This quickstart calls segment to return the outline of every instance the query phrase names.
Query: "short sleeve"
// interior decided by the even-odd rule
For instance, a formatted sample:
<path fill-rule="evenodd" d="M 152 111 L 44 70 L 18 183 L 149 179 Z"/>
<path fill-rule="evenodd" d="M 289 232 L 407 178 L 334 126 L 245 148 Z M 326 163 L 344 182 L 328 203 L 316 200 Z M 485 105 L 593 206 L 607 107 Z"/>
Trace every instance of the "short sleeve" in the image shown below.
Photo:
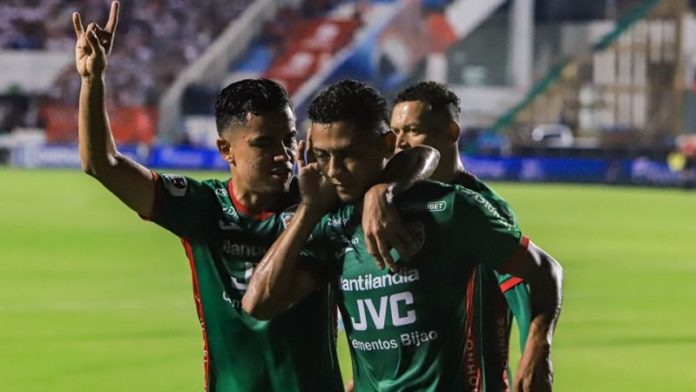
<path fill-rule="evenodd" d="M 351 206 L 346 206 L 332 213 L 325 215 L 315 227 L 306 244 L 301 253 L 301 257 L 308 263 L 312 264 L 327 272 L 333 272 L 338 270 L 340 261 L 346 248 L 351 246 L 350 242 L 345 239 L 344 231 L 346 226 L 350 220 L 353 210 Z"/>
<path fill-rule="evenodd" d="M 154 173 L 156 177 L 155 188 L 155 199 L 151 215 L 143 218 L 152 221 L 180 237 L 191 238 L 200 238 L 208 235 L 207 231 L 212 227 L 211 223 L 215 215 L 215 209 L 218 205 L 213 189 L 203 183 L 191 178 L 177 175 Z"/>
<path fill-rule="evenodd" d="M 496 269 L 515 259 L 526 246 L 526 237 L 523 237 L 519 227 L 501 214 L 498 209 L 478 193 L 457 186 L 455 197 L 452 224 L 455 228 L 452 232 L 455 238 L 451 239 L 460 245 L 459 249 L 465 258 L 476 263 L 482 263 Z"/>

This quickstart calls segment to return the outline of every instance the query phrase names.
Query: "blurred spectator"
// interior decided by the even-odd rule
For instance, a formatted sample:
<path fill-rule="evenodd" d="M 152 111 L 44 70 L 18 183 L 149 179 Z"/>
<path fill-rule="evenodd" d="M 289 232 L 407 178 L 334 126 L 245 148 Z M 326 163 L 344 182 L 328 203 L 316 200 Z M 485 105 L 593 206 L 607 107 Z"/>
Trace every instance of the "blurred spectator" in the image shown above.
<path fill-rule="evenodd" d="M 119 24 L 119 34 L 114 46 L 114 55 L 110 59 L 110 65 L 117 71 L 108 73 L 109 99 L 111 103 L 126 106 L 143 106 L 156 104 L 158 98 L 175 77 L 178 72 L 201 55 L 228 23 L 236 18 L 250 2 L 241 0 L 211 0 L 204 2 L 192 0 L 144 0 L 130 6 L 121 8 Z M 71 13 L 77 9 L 81 12 L 85 25 L 93 20 L 104 21 L 108 18 L 108 7 L 104 7 L 106 0 L 3 0 L 0 4 L 0 48 L 24 50 L 36 49 L 62 51 L 73 50 L 75 37 L 71 22 Z M 73 68 L 69 67 L 58 79 L 50 95 L 54 102 L 71 105 L 77 103 L 79 83 Z"/>

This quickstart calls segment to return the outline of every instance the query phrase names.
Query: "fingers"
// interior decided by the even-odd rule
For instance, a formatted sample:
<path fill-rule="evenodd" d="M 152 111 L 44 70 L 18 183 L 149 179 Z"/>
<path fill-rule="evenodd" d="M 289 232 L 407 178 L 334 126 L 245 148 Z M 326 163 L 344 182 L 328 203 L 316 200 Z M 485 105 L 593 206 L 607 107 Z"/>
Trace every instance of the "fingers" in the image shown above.
<path fill-rule="evenodd" d="M 306 150 L 307 158 L 307 162 L 312 163 L 312 162 L 316 162 L 316 158 L 313 151 L 313 148 L 311 136 L 311 129 L 310 127 L 307 131 L 306 140 L 307 146 Z"/>
<path fill-rule="evenodd" d="M 379 269 L 384 269 L 385 264 L 380 255 L 378 247 L 377 248 L 375 237 L 371 235 L 365 235 L 365 244 L 368 252 L 375 260 L 376 264 Z"/>
<path fill-rule="evenodd" d="M 104 49 L 106 54 L 110 53 L 113 41 L 112 39 L 113 37 L 111 33 L 107 32 L 96 25 L 95 30 L 95 34 L 96 34 L 100 44 Z"/>
<path fill-rule="evenodd" d="M 118 23 L 119 5 L 120 5 L 118 1 L 113 1 L 111 4 L 110 13 L 108 21 L 104 30 L 112 35 L 116 30 Z"/>
<path fill-rule="evenodd" d="M 305 159 L 306 141 L 302 140 L 298 142 L 298 146 L 295 152 L 295 160 L 297 164 L 298 168 L 298 171 L 304 168 L 305 166 Z"/>
<path fill-rule="evenodd" d="M 388 267 L 390 271 L 395 272 L 396 268 L 395 262 L 390 253 L 391 248 L 389 244 L 379 239 L 378 238 L 376 242 L 380 258 L 381 258 L 384 263 Z"/>
<path fill-rule="evenodd" d="M 87 42 L 94 54 L 95 53 L 104 53 L 104 48 L 100 45 L 99 40 L 95 32 L 94 31 L 94 27 L 95 29 L 94 23 L 90 23 L 87 28 L 85 32 Z"/>
<path fill-rule="evenodd" d="M 80 15 L 78 12 L 73 12 L 72 17 L 73 24 L 77 39 L 79 40 L 81 38 L 84 31 Z"/>

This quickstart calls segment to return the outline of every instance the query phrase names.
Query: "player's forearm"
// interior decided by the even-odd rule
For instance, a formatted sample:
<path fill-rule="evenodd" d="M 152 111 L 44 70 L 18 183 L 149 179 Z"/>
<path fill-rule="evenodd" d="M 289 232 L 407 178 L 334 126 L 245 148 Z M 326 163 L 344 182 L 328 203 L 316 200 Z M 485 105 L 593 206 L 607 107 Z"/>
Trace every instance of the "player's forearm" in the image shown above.
<path fill-rule="evenodd" d="M 390 191 L 395 196 L 411 187 L 415 182 L 428 179 L 436 169 L 438 165 L 440 157 L 440 153 L 434 148 L 427 146 L 418 146 L 401 151 L 392 157 L 385 168 L 381 176 L 382 182 L 390 184 Z"/>
<path fill-rule="evenodd" d="M 147 168 L 118 153 L 111 131 L 105 105 L 105 87 L 103 78 L 83 78 L 80 94 L 79 105 L 78 125 L 80 157 L 83 170 L 98 180 L 130 208 L 142 215 L 150 216 L 154 198 L 153 175 Z"/>
<path fill-rule="evenodd" d="M 115 165 L 117 151 L 111 134 L 109 122 L 105 106 L 105 87 L 103 78 L 82 78 L 79 102 L 78 127 L 80 157 L 83 171 L 94 176 L 99 172 Z"/>
<path fill-rule="evenodd" d="M 293 218 L 286 229 L 274 243 L 259 264 L 254 273 L 242 301 L 243 308 L 246 312 L 259 319 L 270 319 L 286 310 L 311 291 L 314 287 L 308 287 L 306 277 L 306 271 L 301 270 L 299 256 L 313 229 L 321 217 L 321 213 L 301 204 Z"/>

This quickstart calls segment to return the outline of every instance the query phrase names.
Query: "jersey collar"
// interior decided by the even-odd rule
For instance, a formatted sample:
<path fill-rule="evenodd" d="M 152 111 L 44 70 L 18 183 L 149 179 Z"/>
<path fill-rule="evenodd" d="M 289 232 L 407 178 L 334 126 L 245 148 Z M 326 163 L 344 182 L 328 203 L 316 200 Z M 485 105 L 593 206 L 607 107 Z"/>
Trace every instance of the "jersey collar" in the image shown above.
<path fill-rule="evenodd" d="M 246 206 L 240 201 L 236 198 L 233 189 L 233 184 L 231 178 L 228 181 L 228 191 L 230 200 L 237 211 L 244 215 L 253 219 L 263 221 L 268 219 L 275 214 L 271 211 L 263 211 L 256 214 L 252 214 Z"/>

